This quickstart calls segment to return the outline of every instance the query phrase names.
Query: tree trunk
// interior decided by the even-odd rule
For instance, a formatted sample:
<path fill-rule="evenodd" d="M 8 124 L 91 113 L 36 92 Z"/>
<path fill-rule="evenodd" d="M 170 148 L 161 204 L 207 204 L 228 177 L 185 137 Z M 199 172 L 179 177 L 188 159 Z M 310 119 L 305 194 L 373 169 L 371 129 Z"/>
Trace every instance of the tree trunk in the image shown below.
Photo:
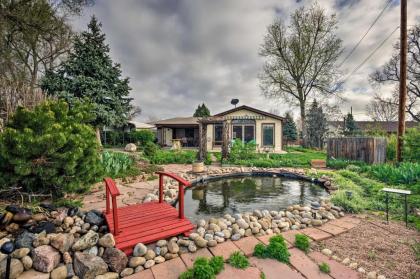
<path fill-rule="evenodd" d="M 96 136 L 97 140 L 99 146 L 102 147 L 101 138 L 100 129 L 99 127 L 95 127 Z"/>
<path fill-rule="evenodd" d="M 306 125 L 305 123 L 306 119 L 305 104 L 302 100 L 300 103 L 300 108 L 301 126 L 302 143 L 306 148 L 307 144 Z"/>

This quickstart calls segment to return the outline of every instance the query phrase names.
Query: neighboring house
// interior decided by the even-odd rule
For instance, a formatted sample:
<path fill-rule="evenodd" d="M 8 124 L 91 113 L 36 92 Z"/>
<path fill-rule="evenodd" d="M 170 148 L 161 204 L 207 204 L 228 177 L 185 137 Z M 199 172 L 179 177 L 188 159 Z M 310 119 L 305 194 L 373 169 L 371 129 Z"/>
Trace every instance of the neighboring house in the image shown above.
<path fill-rule="evenodd" d="M 156 126 L 148 123 L 146 123 L 135 121 L 130 121 L 128 122 L 131 127 L 131 130 L 155 130 L 156 128 Z"/>
<path fill-rule="evenodd" d="M 383 131 L 389 134 L 397 134 L 398 126 L 398 121 L 355 121 L 358 128 L 363 134 L 370 131 Z M 344 122 L 342 121 L 328 121 L 329 131 L 329 136 L 342 136 Z M 413 121 L 406 121 L 406 128 L 410 128 L 419 127 L 420 123 Z"/>
<path fill-rule="evenodd" d="M 222 120 L 227 121 L 229 127 L 229 140 L 239 139 L 244 142 L 255 141 L 257 145 L 258 150 L 269 149 L 275 152 L 282 152 L 282 125 L 283 117 L 266 112 L 244 105 L 215 115 L 213 117 L 220 117 L 220 123 L 208 124 L 207 129 L 207 151 L 220 151 L 222 143 L 223 124 Z M 179 117 L 157 121 L 153 123 L 157 128 L 157 133 L 158 143 L 163 146 L 172 146 L 173 142 L 180 140 L 183 147 L 199 147 L 199 118 L 195 117 Z"/>

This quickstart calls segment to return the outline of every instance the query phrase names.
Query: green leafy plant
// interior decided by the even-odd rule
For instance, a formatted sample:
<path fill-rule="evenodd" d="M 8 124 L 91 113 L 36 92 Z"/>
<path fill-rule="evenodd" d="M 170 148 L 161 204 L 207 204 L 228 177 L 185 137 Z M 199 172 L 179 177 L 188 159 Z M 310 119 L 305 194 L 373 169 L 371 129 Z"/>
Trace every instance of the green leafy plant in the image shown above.
<path fill-rule="evenodd" d="M 262 258 L 267 258 L 267 254 L 266 252 L 267 250 L 265 245 L 264 247 L 264 245 L 260 243 L 258 244 L 254 247 L 254 251 L 253 254 L 255 257 Z"/>
<path fill-rule="evenodd" d="M 128 155 L 124 153 L 118 152 L 114 152 L 106 151 L 102 153 L 101 161 L 106 175 L 114 178 L 121 177 L 125 176 L 130 169 L 134 168 L 134 160 Z"/>
<path fill-rule="evenodd" d="M 224 268 L 224 260 L 222 256 L 214 256 L 216 257 L 212 257 L 209 261 L 209 264 L 212 268 L 215 274 L 219 274 Z"/>
<path fill-rule="evenodd" d="M 191 267 L 190 269 L 188 269 L 179 276 L 179 279 L 194 279 L 194 271 Z"/>
<path fill-rule="evenodd" d="M 403 155 L 404 161 L 416 162 L 420 163 L 420 126 L 417 126 L 419 127 L 409 129 L 408 128 L 404 137 L 404 146 Z"/>
<path fill-rule="evenodd" d="M 238 251 L 236 251 L 231 254 L 228 260 L 229 264 L 234 267 L 236 268 L 243 269 L 247 268 L 249 266 L 249 262 L 246 256 L 245 256 L 241 253 Z"/>
<path fill-rule="evenodd" d="M 310 246 L 309 238 L 306 235 L 302 234 L 296 234 L 295 237 L 295 246 L 299 249 L 305 252 L 306 254 L 309 250 Z"/>
<path fill-rule="evenodd" d="M 323 262 L 324 263 L 319 264 L 319 268 L 321 272 L 326 273 L 328 273 L 326 274 L 330 273 L 330 267 L 327 263 Z"/>
<path fill-rule="evenodd" d="M 264 272 L 261 272 L 260 275 L 260 279 L 266 279 L 266 276 Z"/>
<path fill-rule="evenodd" d="M 416 242 L 412 244 L 411 247 L 415 255 L 416 259 L 416 260 L 420 262 L 420 242 L 418 241 L 414 241 Z"/>
<path fill-rule="evenodd" d="M 218 256 L 210 259 L 210 260 L 204 257 L 199 257 L 195 260 L 192 268 L 184 272 L 180 275 L 179 279 L 214 279 L 216 275 L 220 273 L 224 268 L 224 264 L 223 257 Z"/>
<path fill-rule="evenodd" d="M 0 135 L 0 185 L 10 187 L 22 187 L 24 192 L 51 193 L 55 196 L 62 196 L 67 192 L 82 192 L 88 190 L 91 184 L 101 176 L 102 171 L 95 133 L 91 126 L 87 124 L 91 119 L 88 106 L 76 102 L 71 111 L 64 101 L 47 101 L 31 110 L 20 107 L 6 125 L 4 131 Z"/>
<path fill-rule="evenodd" d="M 251 141 L 247 143 L 242 142 L 240 139 L 236 139 L 233 143 L 230 151 L 229 158 L 230 161 L 243 160 L 252 159 L 256 157 L 256 145 L 255 141 Z"/>

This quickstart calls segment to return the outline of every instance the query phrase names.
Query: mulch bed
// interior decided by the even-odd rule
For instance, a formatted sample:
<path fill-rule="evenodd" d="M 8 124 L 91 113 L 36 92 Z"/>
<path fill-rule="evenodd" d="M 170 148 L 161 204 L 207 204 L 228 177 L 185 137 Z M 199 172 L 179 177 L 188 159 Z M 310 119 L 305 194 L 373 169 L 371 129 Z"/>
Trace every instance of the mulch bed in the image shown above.
<path fill-rule="evenodd" d="M 391 221 L 388 226 L 382 219 L 370 215 L 368 216 L 359 216 L 363 219 L 358 226 L 345 233 L 333 238 L 322 241 L 315 245 L 314 249 L 321 250 L 326 247 L 342 259 L 349 258 L 363 268 L 368 272 L 375 271 L 379 274 L 385 275 L 387 279 L 392 278 L 411 279 L 420 279 L 420 261 L 417 260 L 412 246 L 416 241 L 420 243 L 420 233 L 414 229 L 406 228 L 404 223 Z"/>

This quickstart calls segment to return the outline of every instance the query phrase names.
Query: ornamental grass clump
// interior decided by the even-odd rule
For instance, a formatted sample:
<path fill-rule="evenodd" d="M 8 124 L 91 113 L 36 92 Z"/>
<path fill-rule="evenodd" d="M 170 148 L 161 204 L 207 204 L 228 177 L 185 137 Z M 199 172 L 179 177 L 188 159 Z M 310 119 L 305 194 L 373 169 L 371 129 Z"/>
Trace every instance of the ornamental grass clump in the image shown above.
<path fill-rule="evenodd" d="M 83 105 L 76 102 L 70 110 L 68 104 L 63 101 L 47 101 L 32 109 L 19 108 L 6 125 L 4 130 L 0 135 L 0 187 L 20 187 L 22 192 L 43 193 L 50 193 L 57 197 L 69 192 L 82 192 L 88 190 L 90 185 L 100 178 L 103 170 L 100 161 L 99 146 L 93 129 L 88 123 L 93 119 L 88 110 L 89 105 Z"/>
<path fill-rule="evenodd" d="M 262 244 L 257 244 L 254 248 L 254 253 L 253 255 L 259 258 L 272 258 L 284 263 L 289 263 L 290 254 L 287 248 L 287 246 L 284 239 L 281 235 L 277 235 L 272 237 L 271 237 L 269 241 L 269 245 L 265 246 Z"/>
<path fill-rule="evenodd" d="M 306 254 L 309 250 L 310 246 L 309 238 L 306 235 L 300 234 L 296 234 L 295 237 L 295 246 L 299 249 L 305 252 Z"/>
<path fill-rule="evenodd" d="M 240 269 L 244 269 L 248 267 L 250 265 L 248 260 L 247 257 L 242 254 L 238 251 L 236 251 L 231 254 L 228 260 L 229 264 L 234 267 Z"/>

